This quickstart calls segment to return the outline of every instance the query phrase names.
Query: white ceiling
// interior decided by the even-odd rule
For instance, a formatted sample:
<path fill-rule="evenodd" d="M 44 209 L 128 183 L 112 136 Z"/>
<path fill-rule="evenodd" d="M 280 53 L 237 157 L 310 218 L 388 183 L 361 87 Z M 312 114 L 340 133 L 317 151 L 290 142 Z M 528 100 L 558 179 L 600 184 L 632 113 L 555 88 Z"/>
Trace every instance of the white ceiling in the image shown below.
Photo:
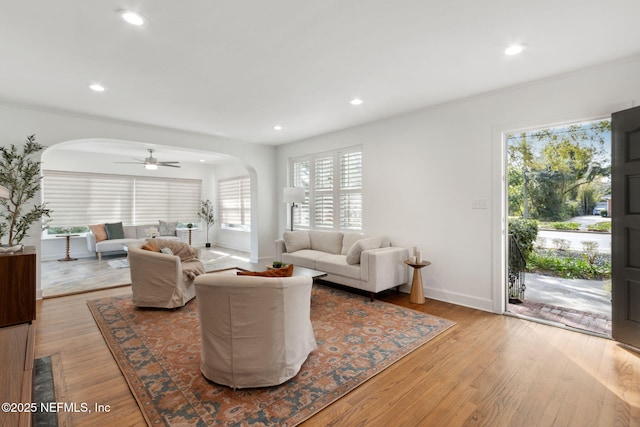
<path fill-rule="evenodd" d="M 228 137 L 239 140 L 267 144 L 286 143 L 437 104 L 634 55 L 640 54 L 639 0 L 365 0 L 271 0 L 188 0 L 0 0 L 0 102 L 32 105 Z M 146 26 L 136 28 L 122 21 L 116 11 L 130 8 L 146 16 Z M 526 43 L 527 49 L 518 57 L 507 57 L 502 52 L 511 43 Z M 87 85 L 100 81 L 108 91 L 94 94 Z M 347 101 L 360 96 L 365 102 L 356 108 Z M 272 130 L 274 124 L 282 124 L 283 131 Z"/>

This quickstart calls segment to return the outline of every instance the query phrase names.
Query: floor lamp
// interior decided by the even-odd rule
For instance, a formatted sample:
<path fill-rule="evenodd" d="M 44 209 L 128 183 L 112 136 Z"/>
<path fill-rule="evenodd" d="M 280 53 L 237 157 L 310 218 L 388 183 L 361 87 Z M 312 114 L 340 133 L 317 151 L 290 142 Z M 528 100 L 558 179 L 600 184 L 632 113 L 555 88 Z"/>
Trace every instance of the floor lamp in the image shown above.
<path fill-rule="evenodd" d="M 294 209 L 299 203 L 303 203 L 305 199 L 305 189 L 301 187 L 285 187 L 283 190 L 283 199 L 284 203 L 290 203 L 291 205 L 290 209 L 291 209 L 290 213 L 291 231 L 293 231 L 294 216 L 293 215 Z"/>

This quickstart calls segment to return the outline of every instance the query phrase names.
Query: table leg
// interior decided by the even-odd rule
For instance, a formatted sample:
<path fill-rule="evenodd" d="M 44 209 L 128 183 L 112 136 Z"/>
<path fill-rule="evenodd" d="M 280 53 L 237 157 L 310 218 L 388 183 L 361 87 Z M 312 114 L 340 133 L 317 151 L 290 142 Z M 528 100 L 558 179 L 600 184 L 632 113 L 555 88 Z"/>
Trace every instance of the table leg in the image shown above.
<path fill-rule="evenodd" d="M 413 277 L 410 296 L 409 301 L 416 304 L 423 304 L 425 303 L 423 286 L 422 281 L 422 277 L 421 270 L 417 268 L 414 268 Z"/>
<path fill-rule="evenodd" d="M 65 236 L 66 238 L 66 254 L 65 258 L 57 260 L 60 261 L 74 261 L 78 259 L 74 258 L 71 258 L 70 255 L 70 236 Z"/>

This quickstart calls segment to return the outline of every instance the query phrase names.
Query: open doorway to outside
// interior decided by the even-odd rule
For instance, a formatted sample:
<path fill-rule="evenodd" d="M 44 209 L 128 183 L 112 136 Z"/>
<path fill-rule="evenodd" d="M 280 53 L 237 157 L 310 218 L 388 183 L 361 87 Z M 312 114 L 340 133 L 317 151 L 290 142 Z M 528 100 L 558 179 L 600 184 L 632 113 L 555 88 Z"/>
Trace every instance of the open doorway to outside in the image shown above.
<path fill-rule="evenodd" d="M 607 119 L 512 132 L 504 134 L 507 160 L 508 224 L 508 271 L 506 311 L 516 315 L 570 327 L 606 336 L 611 336 L 611 215 L 616 214 L 611 211 L 611 121 Z"/>

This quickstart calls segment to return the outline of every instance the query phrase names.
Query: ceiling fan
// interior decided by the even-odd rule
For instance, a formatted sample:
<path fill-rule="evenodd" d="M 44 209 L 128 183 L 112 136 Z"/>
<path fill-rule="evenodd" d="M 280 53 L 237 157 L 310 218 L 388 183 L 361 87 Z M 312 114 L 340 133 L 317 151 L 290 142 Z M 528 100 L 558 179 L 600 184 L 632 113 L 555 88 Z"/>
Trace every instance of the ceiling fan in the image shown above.
<path fill-rule="evenodd" d="M 178 165 L 179 161 L 164 161 L 160 162 L 155 158 L 153 156 L 154 149 L 148 149 L 149 153 L 149 157 L 148 157 L 143 160 L 133 159 L 137 162 L 114 162 L 116 163 L 139 164 L 144 164 L 145 169 L 154 170 L 158 168 L 158 166 L 162 166 L 178 168 L 182 167 Z"/>

